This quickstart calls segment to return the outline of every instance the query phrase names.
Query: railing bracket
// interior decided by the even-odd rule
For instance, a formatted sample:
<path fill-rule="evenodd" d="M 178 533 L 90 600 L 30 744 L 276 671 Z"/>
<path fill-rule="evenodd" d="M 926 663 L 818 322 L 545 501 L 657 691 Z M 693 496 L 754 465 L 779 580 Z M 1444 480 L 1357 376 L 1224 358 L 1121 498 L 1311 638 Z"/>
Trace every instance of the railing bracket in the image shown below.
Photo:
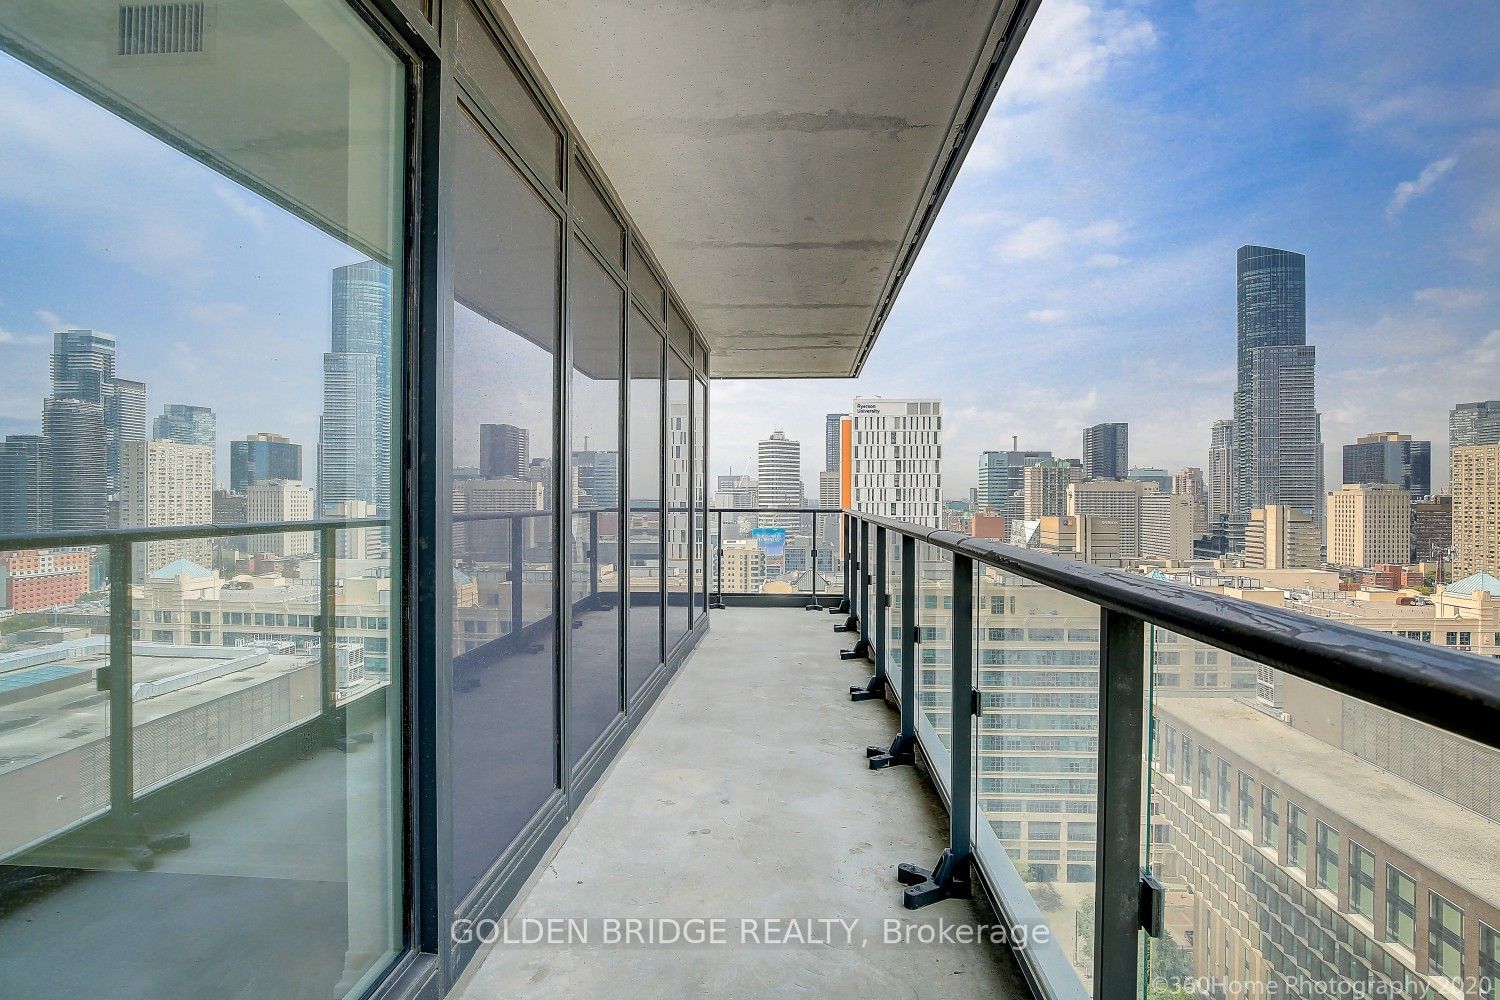
<path fill-rule="evenodd" d="M 866 753 L 870 770 L 877 770 L 900 765 L 915 765 L 914 738 L 904 734 L 898 734 L 888 749 L 875 746 L 867 746 Z"/>
<path fill-rule="evenodd" d="M 850 613 L 845 622 L 841 625 L 834 626 L 834 632 L 839 633 L 857 631 L 859 626 L 859 620 L 856 614 Z"/>
<path fill-rule="evenodd" d="M 856 702 L 867 700 L 884 698 L 886 679 L 883 675 L 875 674 L 864 686 L 851 686 L 849 690 L 851 701 Z"/>
<path fill-rule="evenodd" d="M 972 889 L 969 871 L 971 860 L 967 854 L 956 854 L 950 849 L 945 849 L 935 867 L 931 870 L 905 863 L 899 864 L 897 872 L 898 881 L 907 887 L 903 894 L 903 905 L 908 909 L 918 909 L 939 901 L 952 898 L 970 898 Z"/>
<path fill-rule="evenodd" d="M 839 651 L 841 660 L 864 659 L 869 659 L 872 649 L 871 644 L 867 638 L 861 637 L 852 649 L 844 650 Z"/>

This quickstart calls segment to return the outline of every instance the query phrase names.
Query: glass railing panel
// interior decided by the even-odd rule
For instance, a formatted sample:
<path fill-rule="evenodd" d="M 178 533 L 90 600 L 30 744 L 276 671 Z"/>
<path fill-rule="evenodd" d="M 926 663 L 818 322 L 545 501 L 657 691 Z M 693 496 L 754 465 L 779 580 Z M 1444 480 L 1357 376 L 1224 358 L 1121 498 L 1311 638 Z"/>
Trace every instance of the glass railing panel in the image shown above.
<path fill-rule="evenodd" d="M 918 670 L 916 690 L 920 710 L 919 721 L 937 740 L 945 753 L 951 753 L 951 685 L 953 598 L 953 559 L 950 553 L 923 542 L 917 544 L 917 599 L 916 618 L 919 642 L 915 646 L 916 666 Z M 947 768 L 938 768 L 937 772 L 946 784 Z"/>
<path fill-rule="evenodd" d="M 1148 943 L 1148 990 L 1154 994 L 1212 981 L 1249 996 L 1296 986 L 1304 994 L 1494 997 L 1500 967 L 1500 751 L 1158 628 L 1152 637 L 1153 675 L 1149 864 L 1165 888 L 1165 935 Z"/>
<path fill-rule="evenodd" d="M 902 592 L 901 535 L 893 530 L 886 533 L 887 546 L 886 563 L 886 588 L 890 603 L 887 613 L 885 634 L 881 637 L 880 646 L 885 651 L 889 690 L 899 703 L 902 688 L 901 679 L 904 669 L 901 637 L 903 597 Z"/>
<path fill-rule="evenodd" d="M 1095 604 L 981 565 L 975 590 L 976 631 L 974 673 L 983 711 L 975 726 L 976 855 L 1000 881 L 1022 895 L 1011 903 L 1048 929 L 1031 943 L 1040 970 L 1064 996 L 1092 990 L 1097 849 L 1097 803 L 1100 610 Z"/>
<path fill-rule="evenodd" d="M 400 844 L 399 659 L 387 544 L 380 526 L 144 541 L 112 546 L 0 552 L 8 614 L 0 618 L 0 798 L 0 919 L 8 944 L 0 955 L 0 980 L 12 983 L 58 939 L 97 918 L 101 906 L 123 912 L 143 897 L 171 898 L 171 908 L 134 910 L 154 933 L 188 933 L 182 914 L 220 907 L 227 923 L 282 937 L 281 952 L 311 963 L 300 982 L 326 996 L 340 993 L 399 948 Z M 215 960 L 233 967 L 240 953 L 217 950 Z M 119 964 L 106 948 L 89 961 Z"/>

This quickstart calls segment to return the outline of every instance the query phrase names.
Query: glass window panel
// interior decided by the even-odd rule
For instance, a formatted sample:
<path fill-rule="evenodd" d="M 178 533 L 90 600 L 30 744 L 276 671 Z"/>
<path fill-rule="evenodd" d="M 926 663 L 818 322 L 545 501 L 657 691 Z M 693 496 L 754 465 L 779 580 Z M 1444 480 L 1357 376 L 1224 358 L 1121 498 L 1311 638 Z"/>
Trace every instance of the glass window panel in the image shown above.
<path fill-rule="evenodd" d="M 664 341 L 633 305 L 629 317 L 629 554 L 628 689 L 632 697 L 662 661 L 662 546 L 661 477 L 663 472 L 661 391 Z"/>
<path fill-rule="evenodd" d="M 913 649 L 918 672 L 916 690 L 921 713 L 944 746 L 951 753 L 951 703 L 952 603 L 952 554 L 921 541 L 917 547 L 917 579 L 918 601 L 916 617 L 919 641 Z M 861 552 L 859 573 L 867 572 L 868 561 Z M 859 550 L 860 534 L 856 534 L 855 551 Z"/>
<path fill-rule="evenodd" d="M 460 2 L 457 11 L 456 50 L 459 66 L 472 77 L 483 95 L 503 118 L 506 137 L 537 172 L 554 184 L 560 184 L 561 146 L 560 134 L 489 27 L 483 15 L 469 2 Z"/>
<path fill-rule="evenodd" d="M 455 137 L 455 295 L 452 360 L 453 646 L 453 890 L 459 899 L 471 888 L 559 784 L 556 762 L 554 647 L 555 379 L 560 221 L 473 120 L 464 117 Z"/>
<path fill-rule="evenodd" d="M 692 555 L 693 599 L 695 615 L 706 613 L 707 605 L 704 575 L 705 564 L 706 504 L 707 499 L 706 484 L 707 397 L 706 386 L 702 381 L 693 380 L 693 524 L 694 546 Z"/>
<path fill-rule="evenodd" d="M 690 492 L 690 375 L 686 365 L 670 350 L 667 354 L 668 373 L 666 479 L 666 569 L 665 582 L 667 597 L 666 630 L 666 648 L 670 652 L 686 632 L 689 624 Z"/>
<path fill-rule="evenodd" d="M 603 255 L 614 264 L 623 264 L 624 240 L 624 229 L 602 193 L 580 161 L 575 159 L 572 166 L 569 184 L 569 193 L 571 205 L 581 225 Z"/>
<path fill-rule="evenodd" d="M 667 331 L 669 344 L 685 358 L 691 361 L 693 354 L 693 337 L 688 324 L 675 303 L 670 303 L 668 309 Z"/>
<path fill-rule="evenodd" d="M 572 609 L 569 702 L 569 763 L 575 764 L 623 707 L 621 703 L 620 584 L 620 381 L 623 347 L 623 291 L 583 244 L 574 242 L 569 294 L 573 365 L 570 432 L 572 437 L 570 475 L 575 501 L 569 548 Z"/>
<path fill-rule="evenodd" d="M 7 434 L 0 442 L 0 532 L 34 535 L 25 547 L 0 553 L 3 599 L 16 613 L 0 620 L 0 940 L 0 992 L 8 996 L 107 996 L 127 989 L 157 998 L 196 998 L 220 984 L 252 984 L 260 995 L 330 998 L 363 993 L 402 945 L 401 661 L 396 622 L 403 571 L 388 520 L 402 517 L 390 429 L 401 422 L 390 373 L 402 349 L 406 68 L 346 3 L 262 1 L 162 8 L 151 35 L 127 8 L 70 2 L 0 4 L 0 229 L 11 252 L 0 270 L 0 326 L 8 331 L 0 373 Z M 49 530 L 120 530 L 139 539 L 117 549 L 48 546 Z M 278 458 L 228 490 L 235 442 L 277 443 Z M 251 531 L 245 521 L 307 521 L 321 514 L 369 522 L 344 530 Z M 238 523 L 202 538 L 160 539 L 158 528 Z M 70 318 L 69 326 L 36 317 L 48 309 Z M 125 602 L 126 619 L 112 619 L 110 601 Z M 323 621 L 325 599 L 342 613 Z M 302 450 L 325 453 L 322 470 Z"/>
<path fill-rule="evenodd" d="M 632 243 L 630 254 L 630 285 L 637 298 L 641 300 L 650 315 L 663 322 L 665 318 L 664 306 L 665 298 L 663 286 L 637 247 Z"/>

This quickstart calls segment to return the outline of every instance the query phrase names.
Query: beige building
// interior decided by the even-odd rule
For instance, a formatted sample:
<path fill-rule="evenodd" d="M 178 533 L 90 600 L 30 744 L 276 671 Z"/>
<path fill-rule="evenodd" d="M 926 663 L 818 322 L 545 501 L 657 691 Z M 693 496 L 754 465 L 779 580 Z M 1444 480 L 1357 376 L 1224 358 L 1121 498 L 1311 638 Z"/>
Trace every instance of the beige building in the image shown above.
<path fill-rule="evenodd" d="M 1244 568 L 1271 570 L 1298 568 L 1315 568 L 1321 564 L 1319 527 L 1311 513 L 1285 505 L 1269 505 L 1252 511 L 1246 528 Z"/>
<path fill-rule="evenodd" d="M 206 445 L 194 445 L 162 440 L 124 442 L 121 447 L 120 466 L 120 526 L 125 527 L 152 527 L 178 525 L 210 524 L 213 520 L 213 447 Z M 138 582 L 163 567 L 182 558 L 206 565 L 212 561 L 212 541 L 208 539 L 146 542 L 144 564 L 138 561 L 134 567 L 134 579 Z"/>
<path fill-rule="evenodd" d="M 1121 567 L 1119 523 L 1112 518 L 1079 516 L 1051 516 L 1038 519 L 1036 529 L 1029 542 L 1030 547 L 1062 557 L 1109 567 Z"/>
<path fill-rule="evenodd" d="M 1040 461 L 1023 469 L 1023 516 L 1026 521 L 1049 516 L 1061 516 L 1067 514 L 1067 495 L 1069 485 L 1083 482 L 1082 468 L 1065 460 L 1056 459 Z"/>
<path fill-rule="evenodd" d="M 1453 498 L 1452 527 L 1453 563 L 1455 575 L 1462 576 L 1482 571 L 1500 575 L 1500 444 L 1454 448 L 1452 455 L 1452 488 Z"/>
<path fill-rule="evenodd" d="M 1405 489 L 1389 484 L 1347 484 L 1328 495 L 1328 561 L 1334 565 L 1361 567 L 1406 564 L 1410 558 L 1411 498 Z"/>
<path fill-rule="evenodd" d="M 1173 476 L 1172 485 L 1172 493 L 1191 497 L 1193 505 L 1193 530 L 1195 538 L 1205 536 L 1208 531 L 1208 492 L 1202 468 L 1185 467 L 1178 470 Z"/>
<path fill-rule="evenodd" d="M 1140 554 L 1142 558 L 1163 559 L 1175 562 L 1183 562 L 1193 558 L 1196 514 L 1196 506 L 1192 495 L 1174 493 L 1144 492 L 1140 500 Z"/>
<path fill-rule="evenodd" d="M 287 480 L 261 480 L 251 484 L 246 492 L 246 516 L 249 523 L 264 523 L 311 520 L 313 516 L 313 492 L 300 483 Z M 314 535 L 308 532 L 248 536 L 246 543 L 247 550 L 253 554 L 271 554 L 279 556 L 305 555 L 314 551 Z"/>
<path fill-rule="evenodd" d="M 765 554 L 757 542 L 750 540 L 729 540 L 722 544 L 720 569 L 720 590 L 724 593 L 760 593 L 765 584 Z"/>
<path fill-rule="evenodd" d="M 1143 495 L 1160 493 L 1155 484 L 1137 480 L 1093 480 L 1069 485 L 1067 516 L 1085 515 L 1112 518 L 1119 524 L 1121 558 L 1128 561 L 1141 558 L 1141 524 Z"/>

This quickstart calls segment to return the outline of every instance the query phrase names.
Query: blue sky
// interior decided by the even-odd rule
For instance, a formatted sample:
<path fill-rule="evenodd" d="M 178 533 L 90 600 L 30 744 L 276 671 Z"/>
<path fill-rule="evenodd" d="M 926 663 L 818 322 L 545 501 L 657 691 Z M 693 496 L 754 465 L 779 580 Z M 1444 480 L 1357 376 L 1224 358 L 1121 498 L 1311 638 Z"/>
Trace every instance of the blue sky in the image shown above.
<path fill-rule="evenodd" d="M 1455 401 L 1500 397 L 1500 61 L 1500 5 L 1331 4 L 1046 1 L 869 363 L 860 380 L 715 383 L 711 472 L 744 471 L 759 439 L 778 426 L 803 441 L 808 490 L 815 492 L 825 411 L 846 409 L 854 394 L 939 395 L 946 401 L 945 492 L 959 497 L 973 484 L 978 451 L 1010 443 L 1077 456 L 1083 425 L 1108 419 L 1130 422 L 1134 465 L 1204 465 L 1211 421 L 1229 415 L 1234 353 L 1233 258 L 1240 243 L 1269 243 L 1309 254 L 1309 340 L 1319 348 L 1318 390 L 1331 483 L 1338 482 L 1338 446 L 1367 431 L 1394 429 L 1433 439 L 1437 482 L 1446 477 L 1446 412 Z M 0 434 L 37 430 L 50 333 L 61 326 L 89 326 L 118 336 L 120 375 L 148 382 L 150 416 L 170 402 L 209 404 L 219 413 L 220 479 L 227 477 L 227 441 L 255 431 L 279 431 L 304 445 L 307 476 L 313 475 L 323 353 L 329 341 L 329 271 L 362 256 L 0 55 Z"/>
<path fill-rule="evenodd" d="M 1046 0 L 870 360 L 859 380 L 715 383 L 711 467 L 716 474 L 749 466 L 756 441 L 778 426 L 802 441 L 809 492 L 815 493 L 825 411 L 846 410 L 854 394 L 941 396 L 945 400 L 945 494 L 962 497 L 973 484 L 980 450 L 1020 445 L 1077 457 L 1083 425 L 1104 420 L 1129 421 L 1134 465 L 1205 466 L 1211 421 L 1229 416 L 1234 375 L 1234 253 L 1241 243 L 1268 243 L 1308 254 L 1309 341 L 1318 347 L 1318 387 L 1330 484 L 1339 482 L 1339 446 L 1373 430 L 1397 430 L 1434 440 L 1435 481 L 1447 481 L 1446 412 L 1456 401 L 1500 397 L 1500 53 L 1500 7 L 1490 4 L 1098 3 Z"/>

